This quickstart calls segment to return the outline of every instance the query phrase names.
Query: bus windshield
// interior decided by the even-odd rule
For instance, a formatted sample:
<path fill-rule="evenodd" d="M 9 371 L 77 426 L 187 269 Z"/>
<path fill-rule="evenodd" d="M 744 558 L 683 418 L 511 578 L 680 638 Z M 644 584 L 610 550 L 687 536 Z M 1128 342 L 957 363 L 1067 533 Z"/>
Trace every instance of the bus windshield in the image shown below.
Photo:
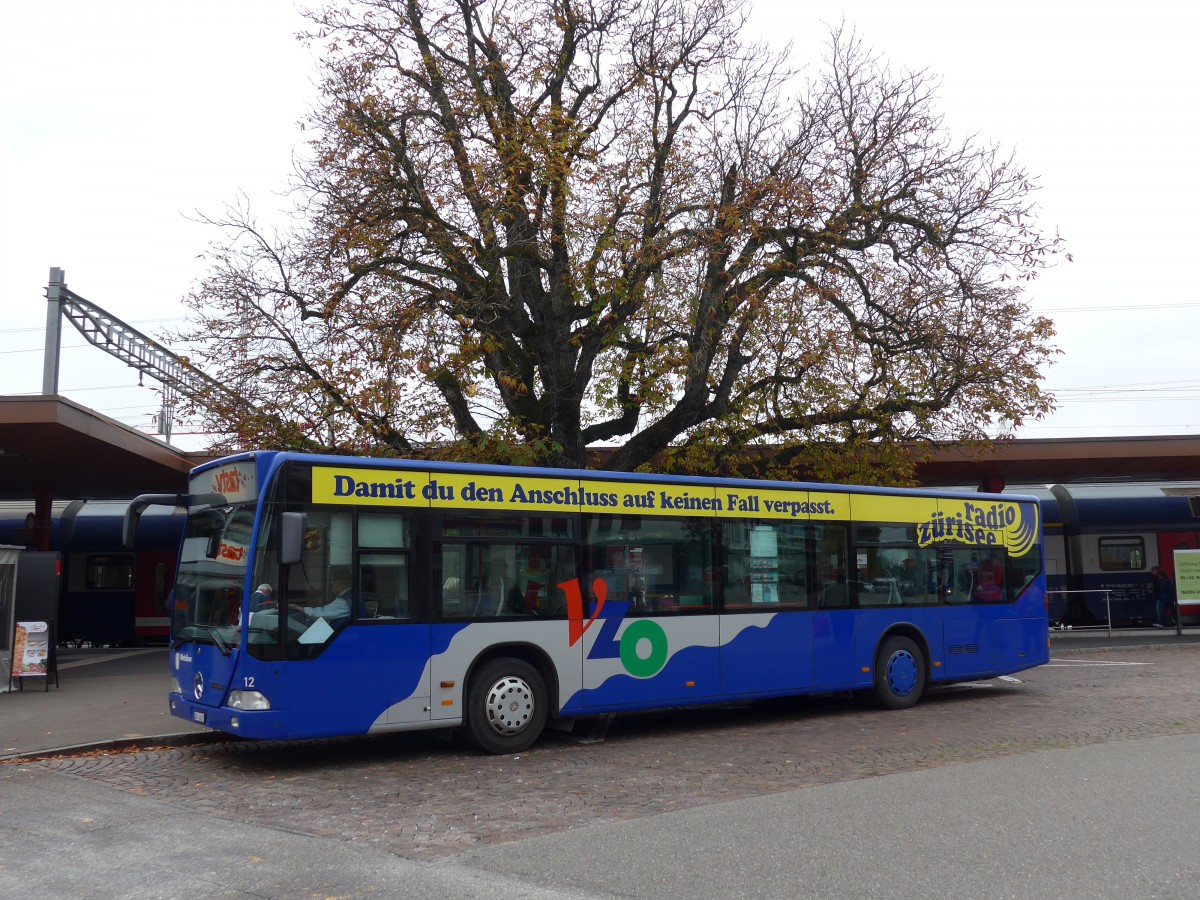
<path fill-rule="evenodd" d="M 223 507 L 207 507 L 190 512 L 183 539 L 173 604 L 172 633 L 174 644 L 189 641 L 214 644 L 224 653 L 238 645 L 242 600 L 249 557 L 249 545 L 254 513 L 254 504 Z"/>

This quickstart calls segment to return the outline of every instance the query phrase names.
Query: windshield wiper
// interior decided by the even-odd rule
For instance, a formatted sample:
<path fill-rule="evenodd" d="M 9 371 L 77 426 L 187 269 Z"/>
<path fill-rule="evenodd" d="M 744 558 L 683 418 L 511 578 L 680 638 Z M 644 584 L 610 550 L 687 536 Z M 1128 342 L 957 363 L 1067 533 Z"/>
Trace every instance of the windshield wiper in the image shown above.
<path fill-rule="evenodd" d="M 216 626 L 211 626 L 195 624 L 186 627 L 188 628 L 205 632 L 211 639 L 225 657 L 230 657 L 231 647 L 224 641 L 216 630 Z M 172 642 L 170 649 L 174 650 L 190 639 L 181 636 Z"/>
<path fill-rule="evenodd" d="M 230 648 L 224 641 L 216 630 L 216 626 L 199 626 L 206 630 L 224 657 L 229 657 L 231 652 Z"/>

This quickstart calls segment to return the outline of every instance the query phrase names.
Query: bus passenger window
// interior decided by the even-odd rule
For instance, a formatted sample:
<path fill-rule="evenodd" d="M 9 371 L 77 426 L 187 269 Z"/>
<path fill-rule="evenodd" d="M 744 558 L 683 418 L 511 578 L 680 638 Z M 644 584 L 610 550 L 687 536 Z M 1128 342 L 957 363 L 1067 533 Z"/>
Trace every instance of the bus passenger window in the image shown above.
<path fill-rule="evenodd" d="M 446 618 L 489 619 L 495 617 L 566 616 L 566 599 L 558 584 L 575 576 L 574 549 L 572 545 L 546 542 L 511 543 L 470 541 L 463 543 L 444 543 L 441 548 L 441 615 Z"/>
<path fill-rule="evenodd" d="M 938 553 L 934 567 L 936 589 L 941 602 L 951 604 L 979 604 L 1004 602 L 1008 598 L 1007 555 L 1002 548 L 989 548 L 982 551 L 978 548 L 959 545 L 943 547 Z"/>
<path fill-rule="evenodd" d="M 817 563 L 816 572 L 820 585 L 818 604 L 821 609 L 849 608 L 851 601 L 848 580 L 847 562 L 848 558 L 846 527 L 837 525 L 819 525 L 812 528 Z"/>
<path fill-rule="evenodd" d="M 725 610 L 763 610 L 805 607 L 809 599 L 807 549 L 809 541 L 807 526 L 793 523 L 726 521 L 722 529 L 722 542 L 725 554 L 724 564 L 718 577 Z"/>
<path fill-rule="evenodd" d="M 928 573 L 936 570 L 936 550 L 918 546 L 915 526 L 904 524 L 874 524 L 856 526 L 855 539 L 859 571 L 856 583 L 859 607 L 907 605 L 931 605 L 938 603 L 938 594 Z"/>
<path fill-rule="evenodd" d="M 590 517 L 586 579 L 589 589 L 598 580 L 604 583 L 605 603 L 624 603 L 629 605 L 629 616 L 709 612 L 713 609 L 714 578 L 710 522 L 684 518 L 596 515 Z"/>
<path fill-rule="evenodd" d="M 410 619 L 408 563 L 407 556 L 399 554 L 361 553 L 359 563 L 359 605 L 357 616 L 361 619 Z"/>

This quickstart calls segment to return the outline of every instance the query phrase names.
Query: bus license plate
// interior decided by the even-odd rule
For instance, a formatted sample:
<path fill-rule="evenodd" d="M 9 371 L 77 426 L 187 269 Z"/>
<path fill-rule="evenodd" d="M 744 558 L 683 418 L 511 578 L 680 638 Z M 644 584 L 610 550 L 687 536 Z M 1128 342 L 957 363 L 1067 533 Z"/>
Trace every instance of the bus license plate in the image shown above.
<path fill-rule="evenodd" d="M 206 720 L 206 712 L 198 710 L 193 710 L 192 717 L 195 722 L 203 724 Z"/>

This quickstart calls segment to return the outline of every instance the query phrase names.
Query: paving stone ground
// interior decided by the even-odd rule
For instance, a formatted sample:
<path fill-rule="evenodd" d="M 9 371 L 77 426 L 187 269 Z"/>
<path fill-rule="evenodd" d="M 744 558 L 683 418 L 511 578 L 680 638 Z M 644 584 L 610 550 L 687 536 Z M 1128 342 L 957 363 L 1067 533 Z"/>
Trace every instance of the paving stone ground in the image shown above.
<path fill-rule="evenodd" d="M 393 735 L 377 738 L 292 744 L 235 742 L 55 757 L 10 764 L 41 767 L 178 804 L 180 810 L 266 825 L 377 847 L 409 859 L 430 860 L 451 856 L 467 848 L 804 787 L 1020 753 L 1072 748 L 1087 744 L 1200 731 L 1200 647 L 1172 647 L 1065 655 L 1012 681 L 1001 679 L 933 691 L 912 711 L 882 712 L 841 696 L 781 700 L 743 705 L 673 710 L 588 721 L 572 735 L 551 734 L 520 755 L 489 757 L 430 735 Z"/>

